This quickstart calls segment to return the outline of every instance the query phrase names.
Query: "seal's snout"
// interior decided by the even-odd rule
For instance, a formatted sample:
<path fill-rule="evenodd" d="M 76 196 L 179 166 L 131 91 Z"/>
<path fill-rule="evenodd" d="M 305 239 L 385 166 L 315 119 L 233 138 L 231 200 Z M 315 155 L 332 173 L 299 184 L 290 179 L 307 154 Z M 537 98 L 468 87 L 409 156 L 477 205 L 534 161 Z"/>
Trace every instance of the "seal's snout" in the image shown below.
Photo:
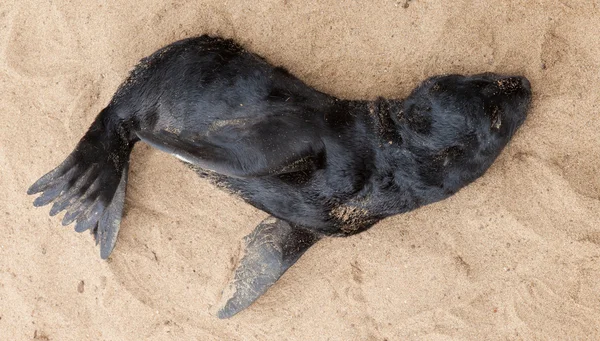
<path fill-rule="evenodd" d="M 529 92 L 531 92 L 531 85 L 529 81 L 526 77 L 516 77 L 521 83 L 521 87 Z"/>
<path fill-rule="evenodd" d="M 509 136 L 513 134 L 516 129 L 525 121 L 530 103 L 532 94 L 531 85 L 529 81 L 526 77 L 518 76 L 512 76 L 508 77 L 500 77 L 493 81 L 494 88 L 497 88 L 496 95 L 491 96 L 490 101 L 498 104 L 498 107 L 503 108 L 503 120 L 508 123 L 509 131 Z"/>
<path fill-rule="evenodd" d="M 527 95 L 531 94 L 531 85 L 528 79 L 522 76 L 505 76 L 492 73 L 486 73 L 474 76 L 473 79 L 476 82 L 481 81 L 485 82 L 490 85 L 493 90 L 491 94 L 509 94 L 517 92 Z"/>
<path fill-rule="evenodd" d="M 525 116 L 531 100 L 532 93 L 531 84 L 527 78 L 519 76 L 520 77 L 512 77 L 516 85 L 516 91 L 522 99 L 522 104 L 525 108 L 525 110 L 521 110 L 521 115 Z"/>
<path fill-rule="evenodd" d="M 514 77 L 506 77 L 500 78 L 495 81 L 495 85 L 497 86 L 501 93 L 505 94 L 509 94 L 517 92 L 522 93 L 525 95 L 529 95 L 531 92 L 531 86 L 529 81 L 525 77 L 519 76 Z"/>
<path fill-rule="evenodd" d="M 485 104 L 483 113 L 490 121 L 490 128 L 494 131 L 509 138 L 519 126 L 525 121 L 528 109 L 531 101 L 532 93 L 531 85 L 528 79 L 522 76 L 507 75 L 503 75 L 491 73 L 486 73 L 462 78 L 463 92 L 471 94 L 475 97 L 479 97 Z"/>

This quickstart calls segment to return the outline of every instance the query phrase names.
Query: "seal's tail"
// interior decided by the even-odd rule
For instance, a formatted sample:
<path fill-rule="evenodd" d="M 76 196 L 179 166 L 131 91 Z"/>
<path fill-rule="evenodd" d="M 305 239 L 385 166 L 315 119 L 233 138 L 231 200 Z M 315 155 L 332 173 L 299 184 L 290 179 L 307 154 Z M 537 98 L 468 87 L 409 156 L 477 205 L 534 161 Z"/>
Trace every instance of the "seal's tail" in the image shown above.
<path fill-rule="evenodd" d="M 42 193 L 34 202 L 34 206 L 39 207 L 54 202 L 49 214 L 53 216 L 62 211 L 67 210 L 62 222 L 66 226 L 76 221 L 75 231 L 82 232 L 89 229 L 101 247 L 101 257 L 106 260 L 114 247 L 123 210 L 130 153 L 136 140 L 130 132 L 127 122 L 120 120 L 115 112 L 109 106 L 102 111 L 73 151 L 60 165 L 36 181 L 28 190 L 28 194 Z"/>

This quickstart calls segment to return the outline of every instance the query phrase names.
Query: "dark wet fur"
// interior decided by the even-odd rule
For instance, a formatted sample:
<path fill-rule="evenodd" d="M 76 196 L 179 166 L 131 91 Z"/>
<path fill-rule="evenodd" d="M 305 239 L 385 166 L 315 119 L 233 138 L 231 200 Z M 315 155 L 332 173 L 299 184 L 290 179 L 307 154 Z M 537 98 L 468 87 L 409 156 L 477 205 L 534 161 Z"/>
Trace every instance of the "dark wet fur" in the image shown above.
<path fill-rule="evenodd" d="M 406 100 L 346 101 L 318 92 L 280 68 L 274 67 L 228 40 L 200 37 L 176 43 L 145 59 L 116 97 L 115 112 L 132 125 L 142 139 L 165 151 L 192 151 L 195 155 L 184 155 L 199 165 L 216 171 L 219 182 L 240 195 L 253 205 L 277 217 L 327 235 L 340 235 L 364 230 L 382 218 L 407 211 L 446 198 L 484 173 L 524 119 L 530 97 L 529 82 L 519 77 L 504 77 L 490 74 L 467 77 L 456 75 L 432 78 L 422 83 Z M 499 114 L 501 122 L 499 129 L 492 126 Z M 335 214 L 353 209 L 360 212 L 356 214 Z"/>
<path fill-rule="evenodd" d="M 34 203 L 38 206 L 54 202 L 52 215 L 66 208 L 65 224 L 77 220 L 77 231 L 90 229 L 101 243 L 102 258 L 108 257 L 115 243 L 123 207 L 129 156 L 134 144 L 140 140 L 169 153 L 176 154 L 192 163 L 200 175 L 210 174 L 210 179 L 244 198 L 249 203 L 298 229 L 320 236 L 344 236 L 363 231 L 385 217 L 405 212 L 448 197 L 483 174 L 492 163 L 525 119 L 531 95 L 529 83 L 525 78 L 485 74 L 467 77 L 458 75 L 434 77 L 423 82 L 404 100 L 378 99 L 374 101 L 342 100 L 313 89 L 282 68 L 275 67 L 229 40 L 204 36 L 180 41 L 163 48 L 140 62 L 64 163 L 32 185 L 29 194 L 44 192 Z"/>

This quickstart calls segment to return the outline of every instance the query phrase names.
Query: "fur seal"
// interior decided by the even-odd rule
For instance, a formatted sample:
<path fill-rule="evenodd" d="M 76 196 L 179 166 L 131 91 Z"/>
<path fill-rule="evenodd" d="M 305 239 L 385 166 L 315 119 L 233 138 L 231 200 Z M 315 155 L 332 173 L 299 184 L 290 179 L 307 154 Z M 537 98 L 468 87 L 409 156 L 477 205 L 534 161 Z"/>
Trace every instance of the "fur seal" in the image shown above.
<path fill-rule="evenodd" d="M 470 76 L 450 75 L 428 78 L 405 99 L 342 100 L 313 89 L 281 67 L 275 67 L 230 40 L 206 35 L 174 42 L 140 61 L 64 162 L 29 187 L 28 194 L 42 193 L 34 202 L 35 207 L 53 203 L 50 216 L 67 209 L 62 225 L 74 223 L 77 232 L 90 230 L 100 247 L 100 255 L 105 260 L 114 248 L 122 216 L 130 156 L 133 146 L 140 141 L 178 157 L 218 185 L 230 188 L 247 202 L 271 215 L 244 239 L 245 249 L 230 284 L 223 292 L 224 303 L 217 316 L 227 318 L 246 308 L 266 291 L 309 248 L 323 236 L 347 236 L 364 231 L 383 218 L 405 212 L 447 198 L 483 174 L 496 158 L 525 119 L 531 98 L 530 84 L 526 78 L 486 74 Z"/>

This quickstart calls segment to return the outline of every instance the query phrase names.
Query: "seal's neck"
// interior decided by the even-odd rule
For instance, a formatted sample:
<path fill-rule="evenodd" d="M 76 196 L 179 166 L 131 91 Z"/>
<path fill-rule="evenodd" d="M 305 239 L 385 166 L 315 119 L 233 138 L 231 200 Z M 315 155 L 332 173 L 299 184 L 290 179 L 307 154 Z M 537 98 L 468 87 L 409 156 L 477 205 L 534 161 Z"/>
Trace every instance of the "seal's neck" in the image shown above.
<path fill-rule="evenodd" d="M 386 99 L 380 97 L 375 100 L 369 101 L 350 101 L 349 106 L 354 115 L 364 117 L 366 121 L 370 122 L 374 130 L 381 139 L 386 142 L 399 142 L 400 136 L 398 133 L 398 119 L 401 114 L 403 100 Z"/>

